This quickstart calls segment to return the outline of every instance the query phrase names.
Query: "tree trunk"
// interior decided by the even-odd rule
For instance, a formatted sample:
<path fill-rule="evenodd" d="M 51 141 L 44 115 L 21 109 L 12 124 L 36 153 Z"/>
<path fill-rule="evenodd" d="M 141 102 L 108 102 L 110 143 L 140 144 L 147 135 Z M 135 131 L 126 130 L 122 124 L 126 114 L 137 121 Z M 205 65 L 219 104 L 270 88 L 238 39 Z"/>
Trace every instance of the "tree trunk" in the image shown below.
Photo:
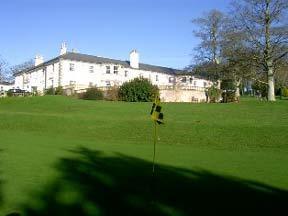
<path fill-rule="evenodd" d="M 268 81 L 268 101 L 275 101 L 274 84 L 274 74 L 272 58 L 271 41 L 270 37 L 271 13 L 269 8 L 271 3 L 271 0 L 265 0 L 266 5 L 265 14 L 265 47 L 264 56 L 266 68 L 267 75 Z"/>
<path fill-rule="evenodd" d="M 235 101 L 239 101 L 240 97 L 240 88 L 241 80 L 239 79 L 235 81 L 236 88 L 235 95 Z"/>
<path fill-rule="evenodd" d="M 268 69 L 268 101 L 273 101 L 277 100 L 275 98 L 275 93 L 274 80 L 274 76 L 273 69 L 274 68 L 270 67 Z"/>

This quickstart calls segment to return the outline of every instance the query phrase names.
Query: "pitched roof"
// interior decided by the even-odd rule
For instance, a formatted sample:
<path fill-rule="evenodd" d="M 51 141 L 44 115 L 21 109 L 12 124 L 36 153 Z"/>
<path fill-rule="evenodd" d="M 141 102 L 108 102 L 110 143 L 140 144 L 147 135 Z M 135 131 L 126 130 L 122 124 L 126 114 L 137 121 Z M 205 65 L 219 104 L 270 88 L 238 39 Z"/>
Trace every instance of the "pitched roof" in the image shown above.
<path fill-rule="evenodd" d="M 15 83 L 12 83 L 4 81 L 0 81 L 0 84 L 3 85 L 13 85 Z"/>
<path fill-rule="evenodd" d="M 96 56 L 84 54 L 69 52 L 65 54 L 60 56 L 59 56 L 44 63 L 24 71 L 14 74 L 15 75 L 33 70 L 34 70 L 40 67 L 46 66 L 60 59 L 65 59 L 75 61 L 79 61 L 92 63 L 99 64 L 104 64 L 102 63 L 121 65 L 125 67 L 126 68 L 131 68 L 130 63 L 129 61 L 125 61 L 112 59 Z M 139 63 L 139 70 L 151 71 L 156 72 L 164 73 L 173 75 L 176 74 L 183 72 L 184 71 L 176 69 L 165 67 Z"/>

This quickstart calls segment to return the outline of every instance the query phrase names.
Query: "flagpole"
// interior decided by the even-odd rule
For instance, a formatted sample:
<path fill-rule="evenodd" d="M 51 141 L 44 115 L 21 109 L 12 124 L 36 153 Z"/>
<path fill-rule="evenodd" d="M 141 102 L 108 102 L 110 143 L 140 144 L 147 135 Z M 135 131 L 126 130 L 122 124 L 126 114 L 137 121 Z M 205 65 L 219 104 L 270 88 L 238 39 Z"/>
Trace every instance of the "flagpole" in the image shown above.
<path fill-rule="evenodd" d="M 154 147 L 153 162 L 153 173 L 154 175 L 155 167 L 155 161 L 156 149 L 157 135 L 157 124 L 155 120 L 154 123 Z"/>

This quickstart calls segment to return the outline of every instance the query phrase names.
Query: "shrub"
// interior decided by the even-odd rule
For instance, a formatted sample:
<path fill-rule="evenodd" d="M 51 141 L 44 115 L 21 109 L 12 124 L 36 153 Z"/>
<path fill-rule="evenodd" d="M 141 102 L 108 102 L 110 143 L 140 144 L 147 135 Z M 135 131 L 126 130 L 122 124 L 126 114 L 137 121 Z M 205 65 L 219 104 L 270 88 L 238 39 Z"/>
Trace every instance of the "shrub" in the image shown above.
<path fill-rule="evenodd" d="M 222 90 L 218 88 L 216 87 L 218 86 L 213 85 L 209 88 L 208 89 L 208 96 L 210 100 L 210 103 L 214 103 L 218 102 L 221 96 Z"/>
<path fill-rule="evenodd" d="M 55 92 L 54 88 L 51 87 L 45 90 L 45 95 L 54 95 L 55 93 Z"/>
<path fill-rule="evenodd" d="M 288 88 L 282 88 L 282 96 L 284 97 L 288 97 Z"/>
<path fill-rule="evenodd" d="M 104 99 L 107 100 L 111 101 L 115 101 L 119 100 L 119 87 L 117 86 L 112 86 L 114 87 L 110 87 L 104 94 Z"/>
<path fill-rule="evenodd" d="M 88 91 L 79 94 L 79 98 L 81 99 L 90 100 L 103 100 L 103 92 L 99 89 L 95 87 L 93 87 L 88 89 L 86 90 Z"/>
<path fill-rule="evenodd" d="M 235 81 L 231 79 L 224 79 L 226 80 L 222 80 L 221 84 L 222 94 L 222 102 L 224 103 L 235 102 L 237 100 L 236 95 L 236 88 Z"/>
<path fill-rule="evenodd" d="M 256 92 L 256 96 L 264 98 L 265 96 L 267 99 L 268 95 L 268 85 L 261 82 L 254 82 L 252 86 L 253 90 L 257 91 Z"/>
<path fill-rule="evenodd" d="M 156 97 L 154 96 L 159 95 L 159 91 L 158 87 L 153 85 L 148 79 L 142 78 L 136 78 L 128 82 L 126 82 L 120 87 L 119 92 L 119 96 L 121 100 L 129 102 L 147 102 L 151 101 Z"/>
<path fill-rule="evenodd" d="M 63 95 L 64 91 L 63 92 L 63 87 L 61 86 L 59 86 L 55 88 L 55 95 Z"/>

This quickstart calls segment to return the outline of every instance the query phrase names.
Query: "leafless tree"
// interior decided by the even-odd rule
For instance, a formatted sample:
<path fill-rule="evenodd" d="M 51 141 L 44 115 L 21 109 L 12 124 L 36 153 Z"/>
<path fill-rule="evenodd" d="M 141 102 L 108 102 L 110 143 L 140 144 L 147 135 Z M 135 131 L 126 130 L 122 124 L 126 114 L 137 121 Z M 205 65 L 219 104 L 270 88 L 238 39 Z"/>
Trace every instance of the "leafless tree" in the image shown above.
<path fill-rule="evenodd" d="M 6 61 L 2 59 L 0 59 L 0 82 L 7 81 L 7 65 L 8 65 Z"/>
<path fill-rule="evenodd" d="M 222 48 L 221 48 L 223 40 L 223 30 L 227 22 L 227 18 L 223 12 L 216 10 L 212 10 L 201 17 L 191 21 L 198 26 L 198 29 L 194 31 L 194 35 L 200 39 L 200 44 L 196 47 L 195 51 L 196 53 L 194 57 L 197 61 L 198 66 L 202 69 L 204 69 L 208 72 L 209 78 L 219 78 L 219 70 L 220 70 L 219 66 L 221 62 L 221 56 Z"/>
<path fill-rule="evenodd" d="M 267 78 L 268 92 L 268 101 L 275 101 L 275 69 L 279 63 L 288 53 L 288 26 L 284 16 L 287 16 L 288 2 L 287 0 L 242 0 L 233 3 L 235 27 L 245 35 L 245 46 L 253 50 L 253 54 L 252 58 L 258 65 L 265 74 Z"/>

